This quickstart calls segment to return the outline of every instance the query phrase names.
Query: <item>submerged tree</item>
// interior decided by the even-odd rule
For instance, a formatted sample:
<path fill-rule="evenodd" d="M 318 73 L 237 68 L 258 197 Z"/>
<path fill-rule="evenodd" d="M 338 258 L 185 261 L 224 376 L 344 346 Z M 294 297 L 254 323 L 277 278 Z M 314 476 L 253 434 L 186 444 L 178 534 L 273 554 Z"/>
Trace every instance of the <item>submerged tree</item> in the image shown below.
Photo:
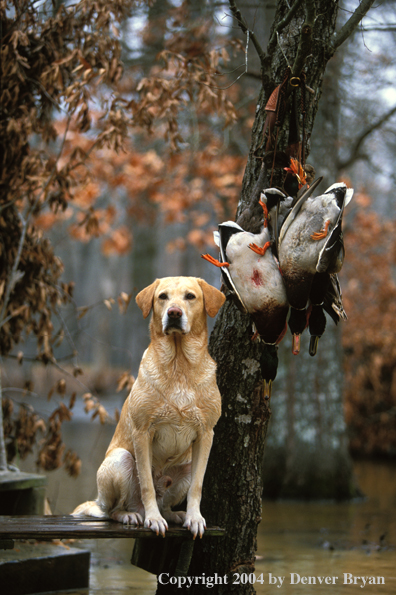
<path fill-rule="evenodd" d="M 2 191 L 0 219 L 3 243 L 1 253 L 1 354 L 6 357 L 25 329 L 38 337 L 39 359 L 45 362 L 55 361 L 53 346 L 58 339 L 52 320 L 61 302 L 70 298 L 73 288 L 59 285 L 61 266 L 48 242 L 35 225 L 35 218 L 49 207 L 56 214 L 72 203 L 75 184 L 84 182 L 87 171 L 83 165 L 96 146 L 119 148 L 132 127 L 151 132 L 159 121 L 174 148 L 182 141 L 177 117 L 181 107 L 193 100 L 204 113 L 225 112 L 225 120 L 234 120 L 235 111 L 218 83 L 219 52 L 211 51 L 205 34 L 193 39 L 176 31 L 171 40 L 160 31 L 169 46 L 162 54 L 162 71 L 146 77 L 135 73 L 123 87 L 119 31 L 112 25 L 143 9 L 141 3 L 110 0 L 106 2 L 84 0 L 72 5 L 33 4 L 27 1 L 7 2 L 1 5 L 2 32 L 3 95 L 0 134 L 5 151 L 2 164 Z M 223 398 L 223 415 L 218 425 L 206 477 L 202 510 L 209 523 L 225 526 L 228 544 L 207 538 L 196 544 L 190 573 L 194 575 L 248 573 L 254 570 L 257 526 L 261 517 L 261 464 L 270 411 L 263 394 L 262 368 L 276 367 L 276 352 L 251 341 L 251 322 L 229 299 L 220 314 L 210 340 L 210 350 L 218 365 L 218 382 Z M 234 0 L 228 3 L 235 23 L 245 35 L 246 54 L 253 45 L 259 57 L 262 84 L 253 125 L 251 145 L 237 214 L 241 215 L 258 204 L 255 186 L 261 171 L 263 187 L 281 183 L 282 169 L 276 170 L 271 181 L 271 164 L 265 161 L 265 123 L 267 102 L 275 88 L 284 81 L 284 117 L 278 123 L 277 145 L 280 151 L 287 146 L 293 92 L 306 94 L 306 101 L 296 117 L 304 127 L 304 145 L 307 152 L 321 93 L 323 75 L 328 62 L 346 38 L 353 32 L 374 1 L 363 0 L 342 28 L 337 31 L 336 22 L 339 3 L 313 0 L 278 1 L 267 49 L 262 49 L 259 32 L 250 28 Z M 70 130 L 89 133 L 90 144 L 65 154 L 64 150 Z M 98 214 L 89 207 L 80 224 L 89 233 L 98 229 Z M 217 586 L 217 593 L 253 592 L 253 586 Z M 67 127 L 56 129 L 53 109 L 65 110 Z M 185 2 L 178 9 L 178 28 L 189 8 L 196 9 L 196 2 Z M 48 146 L 58 140 L 58 155 L 51 158 Z M 205 587 L 195 585 L 191 592 L 202 592 Z"/>
<path fill-rule="evenodd" d="M 249 574 L 254 571 L 257 526 L 261 518 L 261 486 L 260 469 L 270 412 L 269 404 L 263 398 L 261 362 L 265 367 L 274 354 L 265 347 L 261 347 L 251 341 L 250 321 L 236 309 L 232 302 L 228 301 L 220 313 L 210 340 L 210 351 L 218 365 L 218 382 L 223 400 L 223 414 L 216 428 L 215 437 L 205 481 L 202 510 L 211 523 L 225 527 L 227 532 L 227 545 L 216 539 L 206 539 L 196 545 L 190 573 L 196 577 L 204 573 L 222 575 Z M 336 26 L 339 3 L 296 1 L 291 6 L 284 0 L 277 2 L 277 8 L 269 42 L 266 51 L 261 48 L 257 32 L 251 31 L 234 1 L 230 1 L 230 7 L 236 21 L 259 53 L 262 71 L 262 88 L 258 101 L 249 155 L 238 213 L 253 207 L 258 197 L 254 190 L 265 155 L 263 137 L 265 131 L 266 105 L 275 87 L 286 80 L 284 88 L 287 99 L 291 97 L 295 86 L 306 85 L 311 90 L 305 107 L 304 124 L 306 141 L 311 135 L 320 98 L 324 71 L 328 62 L 340 46 L 355 29 L 374 2 L 363 0 L 339 31 Z M 253 585 L 229 585 L 216 587 L 218 593 L 254 593 Z M 288 142 L 289 121 L 279 122 L 278 147 L 284 151 Z M 266 169 L 265 187 L 270 186 L 271 162 Z M 200 593 L 204 588 L 194 585 L 191 592 Z M 275 173 L 272 183 L 280 183 Z"/>
<path fill-rule="evenodd" d="M 360 208 L 352 225 L 347 227 L 345 231 L 350 253 L 343 275 L 347 290 L 345 301 L 351 315 L 347 333 L 343 334 L 343 346 L 346 352 L 346 371 L 345 412 L 350 434 L 350 448 L 355 455 L 384 456 L 393 457 L 396 450 L 396 378 L 394 337 L 396 321 L 396 285 L 392 270 L 395 266 L 396 248 L 395 238 L 396 222 L 380 216 L 372 207 L 372 198 L 362 191 L 357 197 Z M 366 263 L 365 267 L 360 266 L 362 252 Z"/>
<path fill-rule="evenodd" d="M 37 359 L 45 364 L 56 363 L 54 347 L 63 337 L 65 330 L 60 312 L 61 306 L 71 301 L 73 285 L 60 282 L 63 267 L 49 241 L 35 224 L 35 217 L 46 209 L 55 213 L 64 211 L 72 197 L 72 188 L 77 171 L 87 155 L 77 150 L 64 161 L 63 150 L 71 122 L 79 131 L 89 130 L 91 123 L 89 100 L 97 86 L 102 83 L 103 118 L 90 147 L 109 144 L 118 148 L 125 129 L 125 118 L 119 110 L 118 100 L 107 91 L 119 80 L 122 70 L 119 45 L 113 24 L 128 15 L 135 2 L 94 3 L 82 2 L 72 5 L 11 1 L 2 3 L 0 8 L 1 30 L 1 90 L 0 141 L 2 146 L 0 216 L 1 243 L 0 248 L 0 356 L 6 358 L 23 337 L 31 335 L 36 337 Z M 56 468 L 60 463 L 59 457 L 63 450 L 60 432 L 61 421 L 68 418 L 67 408 L 62 404 L 50 419 L 40 455 L 46 469 Z M 24 441 L 28 451 L 44 424 L 35 413 L 22 408 L 19 417 L 22 435 L 30 433 L 30 441 Z M 7 468 L 4 440 L 0 440 L 0 470 L 4 472 Z M 55 125 L 59 112 L 65 113 L 67 124 L 61 135 Z M 12 404 L 8 400 L 3 403 L 7 425 L 11 423 Z M 81 372 L 76 362 L 73 370 L 76 376 Z"/>
<path fill-rule="evenodd" d="M 1 86 L 0 141 L 3 148 L 1 159 L 0 233 L 0 357 L 8 357 L 23 338 L 34 337 L 37 345 L 36 361 L 57 365 L 55 349 L 65 338 L 73 355 L 73 374 L 78 377 L 81 373 L 74 344 L 62 317 L 61 308 L 72 300 L 73 283 L 61 283 L 63 267 L 41 225 L 45 217 L 59 217 L 73 204 L 77 209 L 75 232 L 94 236 L 100 233 L 102 213 L 97 212 L 88 201 L 82 209 L 77 200 L 89 186 L 91 172 L 85 165 L 94 151 L 100 149 L 120 150 L 132 129 L 151 134 L 154 124 L 161 123 L 163 135 L 174 148 L 181 140 L 176 116 L 189 99 L 204 113 L 219 109 L 227 121 L 234 118 L 234 108 L 221 90 L 213 92 L 218 52 L 198 58 L 185 58 L 173 51 L 163 53 L 160 70 L 165 74 L 146 79 L 138 67 L 130 73 L 124 88 L 121 83 L 123 71 L 121 29 L 132 15 L 137 19 L 145 15 L 146 3 L 133 0 L 102 2 L 83 0 L 74 4 L 9 0 L 0 5 L 1 33 Z M 69 418 L 74 401 L 72 396 L 69 409 L 62 403 L 50 420 L 39 458 L 45 469 L 56 468 L 61 462 L 62 442 L 59 438 L 61 421 Z M 22 410 L 19 419 L 31 438 L 24 443 L 28 450 L 44 426 L 35 413 Z M 0 433 L 0 471 L 7 468 L 4 441 Z M 70 147 L 70 135 L 85 135 L 85 143 Z M 128 236 L 123 228 L 118 230 L 117 241 L 128 245 Z M 3 401 L 9 429 L 12 410 L 10 401 Z M 106 249 L 114 249 L 114 237 L 109 237 Z M 57 390 L 62 397 L 65 393 L 63 383 Z M 104 216 L 111 220 L 111 209 L 106 209 Z M 96 414 L 104 415 L 95 402 Z M 16 356 L 22 361 L 23 351 Z"/>

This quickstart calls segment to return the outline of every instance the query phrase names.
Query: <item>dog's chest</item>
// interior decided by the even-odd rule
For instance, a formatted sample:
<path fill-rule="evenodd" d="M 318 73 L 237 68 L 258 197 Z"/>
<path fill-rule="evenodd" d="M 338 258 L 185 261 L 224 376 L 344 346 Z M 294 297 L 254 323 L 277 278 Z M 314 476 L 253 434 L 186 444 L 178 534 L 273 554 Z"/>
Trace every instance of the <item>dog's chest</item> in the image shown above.
<path fill-rule="evenodd" d="M 177 464 L 187 462 L 186 457 L 190 459 L 190 454 L 189 450 L 191 445 L 197 437 L 199 428 L 201 425 L 199 410 L 195 407 L 188 407 L 183 409 L 168 405 L 164 405 L 158 412 L 155 421 L 152 426 L 154 432 L 152 445 L 153 451 L 153 457 L 156 462 L 161 465 Z"/>

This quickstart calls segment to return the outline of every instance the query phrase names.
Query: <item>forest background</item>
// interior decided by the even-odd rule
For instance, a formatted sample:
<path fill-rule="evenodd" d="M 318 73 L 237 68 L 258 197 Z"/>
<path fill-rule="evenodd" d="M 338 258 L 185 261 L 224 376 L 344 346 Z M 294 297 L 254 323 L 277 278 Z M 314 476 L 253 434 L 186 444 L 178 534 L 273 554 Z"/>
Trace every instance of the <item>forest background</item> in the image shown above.
<path fill-rule="evenodd" d="M 64 464 L 71 475 L 80 472 L 79 457 L 62 443 L 61 424 L 84 409 L 91 417 L 113 424 L 148 341 L 147 324 L 133 303 L 135 294 L 157 277 L 179 274 L 201 276 L 218 287 L 220 275 L 199 257 L 203 251 L 215 254 L 212 233 L 219 222 L 235 218 L 260 86 L 260 68 L 253 40 L 245 37 L 228 4 L 198 1 L 134 3 L 132 18 L 122 19 L 127 3 L 116 5 L 122 25 L 115 26 L 104 4 L 99 3 L 97 33 L 74 53 L 49 55 L 52 20 L 64 8 L 64 32 L 77 34 L 66 16 L 67 3 L 19 2 L 13 7 L 30 26 L 43 18 L 42 45 L 26 31 L 16 34 L 8 29 L 16 15 L 2 11 L 2 59 L 7 64 L 2 77 L 2 105 L 15 104 L 14 118 L 1 118 L 3 147 L 1 225 L 2 229 L 0 285 L 3 412 L 9 460 L 22 459 L 34 449 L 39 467 L 49 471 Z M 293 359 L 286 339 L 280 350 L 280 366 L 272 400 L 273 420 L 267 442 L 268 474 L 278 467 L 283 475 L 269 486 L 267 495 L 288 495 L 292 485 L 290 452 L 297 434 L 309 446 L 307 428 L 296 428 L 295 394 L 302 395 L 309 376 L 316 387 L 315 402 L 320 403 L 332 389 L 335 425 L 326 429 L 355 456 L 395 456 L 396 446 L 395 258 L 394 172 L 396 95 L 393 83 L 394 69 L 391 58 L 396 28 L 396 10 L 392 1 L 379 3 L 332 59 L 326 74 L 308 160 L 325 179 L 322 187 L 343 179 L 356 190 L 345 220 L 346 261 L 341 278 L 348 321 L 337 328 L 330 326 L 315 359 L 304 353 Z M 251 30 L 260 33 L 263 47 L 269 39 L 275 8 L 271 3 L 252 4 L 241 0 L 238 4 Z M 308 424 L 319 434 L 323 432 L 323 421 L 314 408 Z M 338 18 L 345 22 L 357 3 L 344 2 Z M 118 403 L 108 402 L 104 396 L 118 392 Z M 17 173 L 7 166 L 18 158 L 21 165 Z M 40 56 L 49 64 L 32 63 L 29 56 Z M 80 25 L 92 18 L 87 7 Z M 111 32 L 108 38 L 99 39 L 103 29 Z M 287 428 L 276 423 L 287 418 Z M 336 380 L 329 388 L 328 375 Z M 286 451 L 279 445 L 289 441 Z"/>

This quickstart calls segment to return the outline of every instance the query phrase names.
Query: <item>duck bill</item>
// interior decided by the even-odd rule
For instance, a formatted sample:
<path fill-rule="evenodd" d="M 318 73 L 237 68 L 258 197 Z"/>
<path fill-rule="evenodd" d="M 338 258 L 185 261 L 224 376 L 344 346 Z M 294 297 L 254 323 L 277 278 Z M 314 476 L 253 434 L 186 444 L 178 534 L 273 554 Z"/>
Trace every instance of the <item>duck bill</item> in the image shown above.
<path fill-rule="evenodd" d="M 317 352 L 318 344 L 319 340 L 319 336 L 311 336 L 310 341 L 309 349 L 309 353 L 311 356 L 315 356 Z"/>
<path fill-rule="evenodd" d="M 300 351 L 300 347 L 301 345 L 300 341 L 301 339 L 301 335 L 299 334 L 293 334 L 292 339 L 292 351 L 293 355 L 298 355 Z"/>
<path fill-rule="evenodd" d="M 267 381 L 265 380 L 263 381 L 264 395 L 264 400 L 266 401 L 270 400 L 272 392 L 272 380 Z"/>

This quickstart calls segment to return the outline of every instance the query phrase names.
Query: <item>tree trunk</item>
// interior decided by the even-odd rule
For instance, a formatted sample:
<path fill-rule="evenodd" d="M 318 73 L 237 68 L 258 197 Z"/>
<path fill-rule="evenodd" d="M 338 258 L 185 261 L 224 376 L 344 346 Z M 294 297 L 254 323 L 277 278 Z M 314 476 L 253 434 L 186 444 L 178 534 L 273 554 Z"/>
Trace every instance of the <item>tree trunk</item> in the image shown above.
<path fill-rule="evenodd" d="M 328 328 L 320 341 L 317 355 L 313 358 L 308 354 L 308 337 L 302 336 L 302 351 L 297 357 L 291 354 L 291 342 L 288 336 L 280 348 L 280 363 L 272 400 L 273 406 L 273 414 L 267 438 L 263 466 L 263 495 L 270 498 L 345 499 L 358 495 L 353 476 L 352 462 L 349 454 L 342 398 L 343 378 L 340 344 L 339 329 L 335 327 L 332 321 L 328 319 Z"/>
<path fill-rule="evenodd" d="M 210 351 L 218 365 L 218 383 L 222 396 L 222 417 L 215 429 L 215 437 L 205 478 L 202 506 L 203 514 L 210 525 L 220 525 L 226 529 L 226 537 L 197 540 L 189 572 L 190 577 L 216 576 L 227 577 L 227 584 L 216 584 L 211 593 L 222 594 L 238 593 L 243 595 L 255 592 L 252 585 L 234 584 L 237 574 L 254 572 L 257 527 L 261 517 L 261 464 L 270 413 L 269 405 L 263 398 L 260 364 L 263 349 L 269 357 L 273 356 L 271 350 L 252 341 L 251 325 L 249 319 L 239 313 L 231 301 L 227 301 L 219 314 L 210 341 Z M 323 76 L 327 62 L 334 52 L 331 42 L 334 34 L 338 3 L 325 0 L 295 1 L 291 10 L 285 0 L 279 0 L 271 36 L 262 65 L 263 85 L 258 101 L 249 154 L 238 213 L 248 206 L 261 166 L 264 153 L 263 140 L 266 104 L 272 91 L 283 80 L 286 67 L 290 63 L 293 77 L 299 77 L 304 67 L 307 84 L 313 91 L 308 100 L 305 133 L 310 137 L 319 101 Z M 278 137 L 278 150 L 284 150 L 287 143 L 287 117 Z M 191 594 L 207 593 L 207 587 L 200 581 L 188 588 Z M 244 26 L 243 20 L 234 3 L 230 1 L 230 6 L 236 20 Z M 173 592 L 170 585 L 163 586 L 158 584 L 157 594 Z M 276 387 L 271 406 L 277 408 Z M 269 174 L 264 184 L 269 185 Z M 299 7 L 293 15 L 294 6 Z"/>
<path fill-rule="evenodd" d="M 7 472 L 7 460 L 5 440 L 4 433 L 3 419 L 2 396 L 2 385 L 1 366 L 0 368 L 0 473 Z"/>
<path fill-rule="evenodd" d="M 348 449 L 347 432 L 344 418 L 342 352 L 340 335 L 342 331 L 348 332 L 348 323 L 340 322 L 337 327 L 328 317 L 326 331 L 320 341 L 317 355 L 313 358 L 308 355 L 308 333 L 303 335 L 301 352 L 298 357 L 292 356 L 290 334 L 280 345 L 279 355 L 280 363 L 275 388 L 274 402 L 276 401 L 267 438 L 263 466 L 263 496 L 271 498 L 294 498 L 341 499 L 357 496 L 357 489 L 353 477 L 352 463 Z M 312 154 L 309 161 L 324 178 L 319 190 L 323 191 L 339 178 L 338 162 L 339 158 L 338 140 L 341 103 L 340 98 L 340 71 L 345 54 L 343 45 L 328 65 L 322 88 L 322 95 L 315 125 L 322 134 L 316 134 L 312 140 Z"/>

